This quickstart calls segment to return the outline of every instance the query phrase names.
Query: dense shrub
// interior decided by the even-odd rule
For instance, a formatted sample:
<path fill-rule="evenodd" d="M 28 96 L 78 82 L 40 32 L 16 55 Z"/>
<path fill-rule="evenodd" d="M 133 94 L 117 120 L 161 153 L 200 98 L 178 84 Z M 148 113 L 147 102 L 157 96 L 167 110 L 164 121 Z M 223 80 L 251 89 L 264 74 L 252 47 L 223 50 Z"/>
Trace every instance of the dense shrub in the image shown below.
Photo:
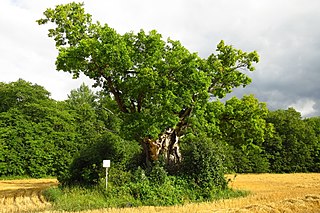
<path fill-rule="evenodd" d="M 222 160 L 225 156 L 220 147 L 221 143 L 219 141 L 206 137 L 206 135 L 198 135 L 188 134 L 183 141 L 182 152 L 184 157 L 183 166 L 183 173 L 189 177 L 199 187 L 209 191 L 216 188 L 220 189 L 224 189 L 227 187 L 227 183 L 224 177 L 224 169 L 222 165 Z"/>
<path fill-rule="evenodd" d="M 105 171 L 102 165 L 102 161 L 107 159 L 111 160 L 112 166 L 119 169 L 111 170 L 117 173 L 121 173 L 126 174 L 125 170 L 131 165 L 134 160 L 134 158 L 140 151 L 138 144 L 134 141 L 127 141 L 114 134 L 109 132 L 104 134 L 99 141 L 91 145 L 86 148 L 76 157 L 74 159 L 70 166 L 69 171 L 65 174 L 58 177 L 58 180 L 64 185 L 93 185 L 98 183 L 101 177 L 105 176 Z M 126 175 L 120 177 L 116 174 L 113 175 L 119 177 L 117 178 L 125 178 Z"/>

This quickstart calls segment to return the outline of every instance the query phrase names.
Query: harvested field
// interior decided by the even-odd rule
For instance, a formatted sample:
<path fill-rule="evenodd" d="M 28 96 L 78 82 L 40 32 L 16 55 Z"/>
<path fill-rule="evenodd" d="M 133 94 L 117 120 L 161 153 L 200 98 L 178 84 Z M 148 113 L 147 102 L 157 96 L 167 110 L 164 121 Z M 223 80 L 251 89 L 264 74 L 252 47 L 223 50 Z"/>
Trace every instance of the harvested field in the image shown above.
<path fill-rule="evenodd" d="M 57 185 L 57 180 L 53 179 L 30 179 L 26 180 L 6 180 L 0 181 L 0 213 L 23 212 L 28 212 L 43 211 L 51 207 L 51 204 L 45 201 L 44 197 L 42 195 L 42 190 L 51 186 Z"/>
<path fill-rule="evenodd" d="M 163 207 L 146 207 L 119 209 L 110 209 L 86 211 L 93 213 L 109 212 L 113 213 L 132 212 L 140 213 L 145 212 L 199 212 L 283 212 L 320 212 L 320 174 L 315 173 L 311 174 L 242 174 L 235 176 L 227 176 L 232 180 L 229 185 L 235 188 L 248 190 L 252 192 L 248 197 L 214 202 L 192 204 L 188 204 L 183 206 Z M 0 212 L 32 212 L 34 211 L 55 212 L 50 210 L 50 204 L 44 201 L 40 193 L 43 188 L 57 184 L 55 180 L 49 179 L 41 179 L 39 180 L 28 180 L 0 181 Z"/>

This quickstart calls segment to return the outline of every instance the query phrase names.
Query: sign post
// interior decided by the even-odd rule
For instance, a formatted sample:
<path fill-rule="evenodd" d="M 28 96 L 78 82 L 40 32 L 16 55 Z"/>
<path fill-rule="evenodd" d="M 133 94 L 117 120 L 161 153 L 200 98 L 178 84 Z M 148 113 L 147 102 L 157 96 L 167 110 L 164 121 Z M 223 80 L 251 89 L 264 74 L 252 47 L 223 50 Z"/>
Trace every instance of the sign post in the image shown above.
<path fill-rule="evenodd" d="M 108 180 L 108 169 L 110 166 L 110 160 L 103 160 L 103 167 L 107 168 L 106 169 L 106 188 L 107 190 Z"/>

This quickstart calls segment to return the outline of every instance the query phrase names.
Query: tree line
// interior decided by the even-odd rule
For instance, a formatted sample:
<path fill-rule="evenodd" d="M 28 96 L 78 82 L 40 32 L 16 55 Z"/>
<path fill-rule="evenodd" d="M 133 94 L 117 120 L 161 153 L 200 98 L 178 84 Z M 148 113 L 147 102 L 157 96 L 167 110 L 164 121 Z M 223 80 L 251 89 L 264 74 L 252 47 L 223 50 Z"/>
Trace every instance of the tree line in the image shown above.
<path fill-rule="evenodd" d="M 115 101 L 101 92 L 97 93 L 92 92 L 89 87 L 83 84 L 79 89 L 72 90 L 65 101 L 57 101 L 50 98 L 50 93 L 43 87 L 20 79 L 16 82 L 6 83 L 0 83 L 0 176 L 28 176 L 33 177 L 58 176 L 65 180 L 70 178 L 75 181 L 91 181 L 94 175 L 99 175 L 101 160 L 109 158 L 119 165 L 119 169 L 126 170 L 131 166 L 147 166 L 141 156 L 142 151 L 138 141 L 127 138 L 123 135 L 123 125 L 127 126 L 122 119 L 117 116 L 117 107 Z M 205 109 L 201 108 L 195 110 L 185 135 L 181 140 L 181 149 L 188 167 L 194 170 L 199 169 L 199 172 L 189 171 L 198 178 L 203 171 L 210 172 L 211 168 L 216 171 L 246 173 L 274 172 L 278 173 L 289 172 L 320 172 L 320 161 L 319 157 L 320 149 L 319 139 L 320 133 L 320 117 L 302 118 L 300 113 L 291 108 L 272 111 L 268 110 L 266 104 L 258 101 L 253 95 L 238 98 L 234 97 L 224 102 L 217 100 L 209 102 Z M 80 180 L 72 179 L 73 175 Z M 222 168 L 214 168 L 220 164 Z M 86 171 L 91 174 L 82 174 Z M 83 176 L 83 180 L 78 178 Z"/>

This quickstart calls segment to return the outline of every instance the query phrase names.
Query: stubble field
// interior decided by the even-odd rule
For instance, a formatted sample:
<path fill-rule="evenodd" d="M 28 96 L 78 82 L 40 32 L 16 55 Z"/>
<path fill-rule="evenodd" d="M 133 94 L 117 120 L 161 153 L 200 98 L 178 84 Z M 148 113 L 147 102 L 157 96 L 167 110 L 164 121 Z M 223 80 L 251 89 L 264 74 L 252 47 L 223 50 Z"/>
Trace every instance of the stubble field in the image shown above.
<path fill-rule="evenodd" d="M 122 213 L 163 212 L 209 212 L 295 212 L 320 212 L 320 174 L 316 173 L 310 174 L 242 174 L 235 176 L 231 175 L 227 177 L 231 179 L 230 186 L 237 189 L 242 189 L 252 191 L 248 197 L 212 202 L 191 204 L 187 204 L 182 206 L 164 207 L 145 207 L 117 209 L 106 209 L 87 211 L 85 212 L 98 213 L 105 212 L 116 213 Z M 10 180 L 0 181 L 0 213 L 19 212 L 33 212 L 38 211 L 51 213 L 56 211 L 50 210 L 51 206 L 48 202 L 46 202 L 40 192 L 46 188 L 57 184 L 57 181 L 53 179 L 31 179 L 27 180 Z"/>
<path fill-rule="evenodd" d="M 27 212 L 44 211 L 52 206 L 47 202 L 46 201 L 42 194 L 43 190 L 49 187 L 57 185 L 57 180 L 53 179 L 28 179 L 24 180 L 4 180 L 0 181 L 0 213 L 23 212 Z"/>

